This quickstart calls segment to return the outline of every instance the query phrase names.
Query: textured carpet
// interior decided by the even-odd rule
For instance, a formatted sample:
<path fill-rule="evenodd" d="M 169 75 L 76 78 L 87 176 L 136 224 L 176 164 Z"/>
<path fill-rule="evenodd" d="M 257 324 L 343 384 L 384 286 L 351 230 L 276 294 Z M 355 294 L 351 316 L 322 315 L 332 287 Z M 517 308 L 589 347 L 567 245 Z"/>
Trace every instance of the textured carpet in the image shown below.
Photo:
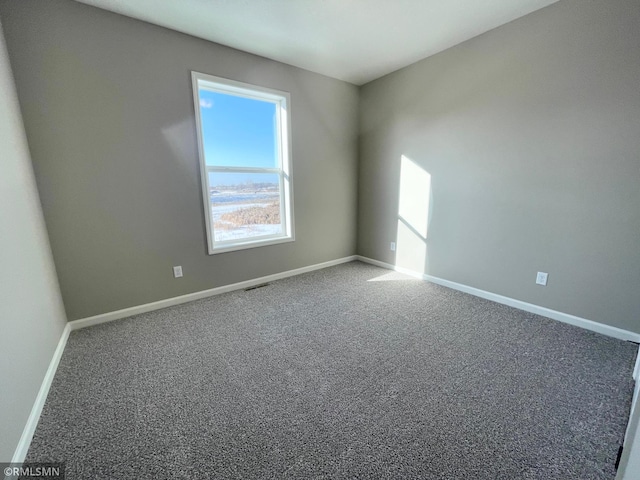
<path fill-rule="evenodd" d="M 67 479 L 260 478 L 410 478 L 433 479 L 613 479 L 616 455 L 623 438 L 630 406 L 636 344 L 620 341 L 365 264 L 355 262 L 279 281 L 255 290 L 234 292 L 71 333 L 26 460 L 31 461 L 66 461 Z"/>

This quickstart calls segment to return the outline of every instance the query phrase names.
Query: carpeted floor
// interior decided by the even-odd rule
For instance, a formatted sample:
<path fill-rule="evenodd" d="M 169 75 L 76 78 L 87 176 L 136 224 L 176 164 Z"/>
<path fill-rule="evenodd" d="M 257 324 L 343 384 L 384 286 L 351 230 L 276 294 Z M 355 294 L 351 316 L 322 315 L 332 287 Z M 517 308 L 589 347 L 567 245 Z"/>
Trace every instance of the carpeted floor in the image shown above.
<path fill-rule="evenodd" d="M 624 435 L 632 393 L 632 372 L 637 346 L 365 264 L 355 262 L 279 281 L 255 290 L 234 292 L 99 326 L 72 332 L 27 457 L 27 461 L 66 461 L 67 479 L 148 479 L 179 478 L 262 479 L 317 478 L 526 479 L 613 479 L 616 455 Z"/>

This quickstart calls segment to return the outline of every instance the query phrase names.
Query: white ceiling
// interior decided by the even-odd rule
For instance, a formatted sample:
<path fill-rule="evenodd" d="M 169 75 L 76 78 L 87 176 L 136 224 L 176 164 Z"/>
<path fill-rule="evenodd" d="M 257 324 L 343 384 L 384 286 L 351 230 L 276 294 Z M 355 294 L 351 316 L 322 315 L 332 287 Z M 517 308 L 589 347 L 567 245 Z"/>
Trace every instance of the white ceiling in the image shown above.
<path fill-rule="evenodd" d="M 553 3 L 559 0 L 84 0 L 78 1 L 292 65 L 360 85 L 448 48 L 487 31 Z"/>

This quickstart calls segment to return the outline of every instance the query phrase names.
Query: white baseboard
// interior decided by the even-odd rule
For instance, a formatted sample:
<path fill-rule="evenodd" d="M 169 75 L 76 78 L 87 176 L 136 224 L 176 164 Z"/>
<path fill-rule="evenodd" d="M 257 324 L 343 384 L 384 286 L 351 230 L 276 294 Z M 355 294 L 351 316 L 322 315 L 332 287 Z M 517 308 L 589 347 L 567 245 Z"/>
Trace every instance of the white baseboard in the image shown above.
<path fill-rule="evenodd" d="M 358 260 L 383 268 L 396 271 L 450 288 L 536 314 L 622 340 L 640 343 L 640 334 L 632 332 L 579 317 L 521 301 L 461 284 L 392 265 L 381 261 L 358 255 Z M 634 448 L 629 442 L 630 421 L 636 408 L 640 408 L 640 350 L 639 348 L 633 373 L 635 383 L 629 419 L 623 442 L 624 448 Z M 621 463 L 619 472 L 624 470 Z"/>
<path fill-rule="evenodd" d="M 63 331 L 51 361 L 12 459 L 12 463 L 22 463 L 26 456 L 35 431 L 51 385 L 71 331 L 155 310 L 265 283 L 357 260 L 384 268 L 400 272 L 457 290 L 567 323 L 623 340 L 629 340 L 640 343 L 640 335 L 596 322 L 513 299 L 464 285 L 412 271 L 363 256 L 355 255 L 241 282 L 151 303 L 68 322 Z M 640 353 L 634 371 L 634 378 L 637 379 L 640 372 Z M 635 391 L 633 406 L 638 400 L 638 386 Z"/>
<path fill-rule="evenodd" d="M 634 380 L 638 381 L 639 380 L 640 370 L 640 348 L 639 350 L 636 359 L 633 375 Z"/>
<path fill-rule="evenodd" d="M 413 271 L 363 256 L 357 256 L 360 261 L 402 273 L 419 278 L 453 289 L 532 313 L 586 329 L 618 339 L 640 343 L 640 334 L 572 315 L 511 298 L 447 280 Z M 636 370 L 640 369 L 640 365 L 636 364 Z"/>
<path fill-rule="evenodd" d="M 69 322 L 65 326 L 42 383 L 24 429 L 11 461 L 13 463 L 20 463 L 24 462 L 55 374 L 71 331 L 123 318 L 130 316 L 192 301 L 277 280 L 357 260 L 357 256 L 350 256 L 322 263 L 283 272 L 254 279 L 155 302 Z"/>
<path fill-rule="evenodd" d="M 634 412 L 637 407 L 639 402 L 640 390 L 640 381 L 638 377 L 640 373 L 640 347 L 636 357 L 636 361 L 633 373 L 633 378 L 635 381 L 634 389 L 631 406 L 630 415 L 630 420 L 633 416 Z M 625 445 L 629 432 L 629 428 L 628 426 L 625 436 Z"/>
<path fill-rule="evenodd" d="M 640 393 L 640 382 L 638 379 L 638 369 L 639 364 L 638 360 L 640 360 L 640 348 L 637 355 L 636 365 L 634 369 L 634 375 L 633 377 L 635 381 L 634 389 L 630 413 L 630 419 L 633 415 L 634 411 L 638 404 L 638 400 Z M 627 436 L 625 433 L 625 440 Z"/>
<path fill-rule="evenodd" d="M 111 312 L 76 320 L 70 321 L 69 324 L 72 331 L 140 314 L 213 296 L 258 285 L 277 280 L 357 260 L 358 256 L 351 256 L 325 262 L 279 273 L 232 284 L 171 298 Z"/>
<path fill-rule="evenodd" d="M 24 429 L 13 456 L 12 463 L 23 463 L 26 456 L 38 423 L 43 408 L 58 366 L 66 345 L 71 329 L 70 325 L 67 323 L 64 328 L 45 375 Z"/>

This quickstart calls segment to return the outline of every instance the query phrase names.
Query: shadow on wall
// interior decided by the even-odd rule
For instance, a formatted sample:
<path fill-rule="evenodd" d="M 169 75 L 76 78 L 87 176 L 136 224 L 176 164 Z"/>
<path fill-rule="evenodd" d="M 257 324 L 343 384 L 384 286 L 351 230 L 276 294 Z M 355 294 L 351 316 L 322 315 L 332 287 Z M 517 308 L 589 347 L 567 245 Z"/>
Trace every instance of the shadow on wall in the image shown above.
<path fill-rule="evenodd" d="M 427 273 L 427 246 L 428 228 L 431 215 L 431 201 L 432 197 L 431 184 L 431 175 L 414 161 L 403 155 L 401 156 L 398 212 L 397 221 L 395 266 L 411 270 L 420 273 Z"/>

